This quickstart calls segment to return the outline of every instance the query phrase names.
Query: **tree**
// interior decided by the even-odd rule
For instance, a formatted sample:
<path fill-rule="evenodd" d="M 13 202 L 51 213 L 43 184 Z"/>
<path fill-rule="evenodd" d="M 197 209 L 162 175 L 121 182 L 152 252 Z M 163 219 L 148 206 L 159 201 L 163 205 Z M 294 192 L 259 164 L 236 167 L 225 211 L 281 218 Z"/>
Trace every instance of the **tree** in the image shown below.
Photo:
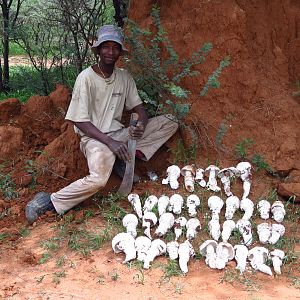
<path fill-rule="evenodd" d="M 0 57 L 0 91 L 7 91 L 9 88 L 9 45 L 10 33 L 15 26 L 20 10 L 21 5 L 24 0 L 0 0 L 1 13 L 2 17 L 2 25 L 1 32 L 3 60 L 3 69 L 1 59 Z M 12 12 L 12 8 L 15 10 Z"/>

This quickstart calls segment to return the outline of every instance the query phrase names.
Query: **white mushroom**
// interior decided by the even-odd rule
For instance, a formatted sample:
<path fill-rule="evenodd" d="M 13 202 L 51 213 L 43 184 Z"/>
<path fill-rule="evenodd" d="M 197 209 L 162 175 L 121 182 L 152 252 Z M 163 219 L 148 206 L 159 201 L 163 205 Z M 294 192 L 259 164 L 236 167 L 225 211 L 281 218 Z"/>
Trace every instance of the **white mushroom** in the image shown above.
<path fill-rule="evenodd" d="M 228 197 L 233 195 L 233 194 L 230 189 L 231 178 L 233 178 L 237 172 L 237 169 L 234 167 L 228 167 L 230 168 L 225 168 L 221 170 L 218 172 L 218 176 L 223 184 L 224 191 L 227 196 Z"/>
<path fill-rule="evenodd" d="M 175 241 L 177 241 L 180 236 L 181 236 L 183 227 L 185 227 L 187 222 L 187 219 L 184 217 L 180 217 L 176 219 L 175 220 L 174 225 Z"/>
<path fill-rule="evenodd" d="M 133 207 L 134 210 L 140 219 L 141 219 L 143 215 L 142 216 L 142 211 L 141 202 L 138 194 L 133 194 L 133 193 L 128 195 L 128 200 Z"/>
<path fill-rule="evenodd" d="M 178 189 L 179 185 L 178 179 L 180 176 L 180 168 L 176 165 L 172 165 L 167 168 L 167 178 L 166 178 L 162 180 L 162 184 L 170 184 L 170 187 L 175 190 Z"/>
<path fill-rule="evenodd" d="M 144 261 L 144 260 L 147 255 L 147 253 L 151 245 L 151 241 L 148 237 L 144 236 L 140 236 L 136 238 L 135 243 L 135 248 L 137 252 L 137 259 L 140 261 Z"/>
<path fill-rule="evenodd" d="M 262 223 L 258 225 L 257 226 L 257 231 L 259 239 L 259 241 L 263 244 L 267 244 L 270 237 L 271 233 L 271 228 L 269 224 L 267 223 Z"/>
<path fill-rule="evenodd" d="M 158 198 L 154 195 L 150 195 L 145 201 L 143 209 L 144 215 L 147 212 L 151 212 L 152 210 L 158 202 Z"/>
<path fill-rule="evenodd" d="M 142 227 L 146 229 L 144 229 L 144 234 L 150 239 L 152 240 L 150 228 L 156 225 L 157 221 L 157 217 L 156 217 L 155 213 L 151 212 L 146 212 L 143 217 Z"/>
<path fill-rule="evenodd" d="M 179 245 L 177 241 L 172 241 L 168 243 L 167 242 L 166 247 L 167 253 L 169 254 L 169 258 L 172 260 L 176 260 L 178 257 L 178 253 Z"/>
<path fill-rule="evenodd" d="M 129 233 L 124 233 L 124 232 L 116 235 L 112 240 L 112 247 L 114 252 L 117 253 L 124 252 L 125 254 L 125 259 L 122 263 L 126 263 L 136 258 L 135 240 L 133 236 Z"/>
<path fill-rule="evenodd" d="M 250 250 L 249 251 L 248 257 L 250 261 L 252 268 L 254 268 L 254 269 L 262 272 L 267 274 L 271 276 L 273 275 L 271 270 L 270 267 L 265 264 L 266 260 L 267 260 L 269 251 L 266 248 L 262 247 L 255 247 Z"/>
<path fill-rule="evenodd" d="M 186 274 L 188 271 L 188 263 L 191 257 L 195 256 L 195 252 L 191 243 L 187 240 L 185 242 L 179 245 L 178 253 L 179 257 L 179 265 L 182 272 Z"/>
<path fill-rule="evenodd" d="M 210 234 L 214 240 L 218 241 L 220 237 L 221 233 L 220 225 L 219 220 L 220 219 L 212 219 L 211 221 L 210 219 L 208 226 L 209 226 L 209 230 Z"/>
<path fill-rule="evenodd" d="M 209 189 L 207 190 L 211 190 L 215 192 L 219 192 L 221 189 L 217 184 L 217 174 L 220 170 L 217 166 L 211 165 L 205 169 L 205 174 L 208 174 L 209 172 L 209 179 L 206 185 L 206 187 Z"/>
<path fill-rule="evenodd" d="M 193 165 L 187 165 L 181 169 L 181 174 L 184 178 L 184 184 L 187 191 L 192 192 L 194 191 L 194 184 L 195 178 L 194 180 L 195 174 L 195 166 Z"/>
<path fill-rule="evenodd" d="M 208 199 L 208 205 L 212 213 L 212 218 L 215 219 L 213 218 L 219 219 L 219 215 L 222 208 L 224 204 L 224 202 L 220 197 L 216 196 L 210 196 Z"/>
<path fill-rule="evenodd" d="M 266 200 L 260 200 L 257 205 L 257 208 L 260 214 L 260 217 L 265 220 L 267 220 L 269 217 L 270 210 L 271 206 L 270 202 Z"/>
<path fill-rule="evenodd" d="M 285 228 L 284 225 L 280 224 L 272 224 L 271 231 L 271 235 L 269 239 L 269 243 L 274 245 L 275 244 L 278 242 L 279 238 L 283 236 L 285 232 Z"/>
<path fill-rule="evenodd" d="M 206 258 L 205 261 L 206 264 L 211 268 L 216 268 L 216 249 L 218 244 L 217 243 L 215 240 L 208 240 L 201 244 L 199 248 L 200 252 L 201 255 Z"/>
<path fill-rule="evenodd" d="M 195 217 L 197 214 L 196 208 L 200 205 L 200 200 L 198 196 L 194 194 L 192 194 L 187 197 L 187 202 L 188 212 L 190 217 Z"/>
<path fill-rule="evenodd" d="M 282 260 L 283 260 L 285 255 L 284 251 L 277 249 L 276 249 L 271 252 L 270 253 L 274 270 L 276 274 L 280 275 L 281 273 Z"/>
<path fill-rule="evenodd" d="M 227 220 L 223 223 L 222 238 L 223 242 L 228 242 L 228 238 L 229 239 L 232 232 L 235 228 L 236 226 L 235 222 L 232 220 Z"/>
<path fill-rule="evenodd" d="M 195 179 L 197 183 L 198 182 L 201 187 L 205 187 L 206 185 L 206 181 L 204 179 L 204 171 L 205 173 L 204 169 L 200 168 L 199 167 L 196 171 Z"/>
<path fill-rule="evenodd" d="M 183 197 L 182 196 L 178 194 L 175 194 L 170 197 L 170 203 L 169 210 L 172 209 L 173 213 L 176 214 L 181 214 L 182 209 L 184 201 Z"/>
<path fill-rule="evenodd" d="M 187 221 L 186 226 L 187 231 L 186 234 L 186 238 L 190 240 L 190 239 L 194 239 L 197 233 L 197 231 L 201 229 L 201 225 L 199 220 L 196 218 L 192 218 Z"/>
<path fill-rule="evenodd" d="M 234 258 L 235 254 L 233 246 L 229 243 L 220 242 L 217 247 L 216 250 L 216 268 L 219 269 L 224 269 L 227 262 L 228 262 Z"/>
<path fill-rule="evenodd" d="M 175 220 L 175 218 L 173 214 L 171 213 L 165 213 L 161 215 L 159 219 L 159 225 L 156 230 L 155 232 L 157 236 L 162 236 L 166 234 L 169 229 L 171 229 L 174 224 Z"/>
<path fill-rule="evenodd" d="M 166 251 L 166 246 L 165 242 L 159 239 L 154 239 L 156 240 L 153 240 L 149 249 L 146 257 L 144 260 L 144 266 L 142 266 L 146 269 L 149 269 L 150 265 L 150 264 L 155 258 L 156 257 L 161 255 L 165 253 Z"/>
<path fill-rule="evenodd" d="M 240 206 L 240 201 L 238 197 L 236 196 L 231 196 L 226 199 L 226 206 L 225 217 L 227 220 L 232 219 L 235 212 Z"/>
<path fill-rule="evenodd" d="M 251 216 L 252 217 L 254 209 L 254 203 L 248 198 L 243 198 L 240 203 L 240 209 L 245 212 L 243 217 L 241 218 L 245 220 L 250 220 Z"/>
<path fill-rule="evenodd" d="M 241 219 L 237 221 L 236 226 L 236 227 L 242 235 L 243 237 L 244 244 L 247 246 L 251 245 L 253 239 L 252 232 L 252 227 L 250 221 L 242 219 Z"/>
<path fill-rule="evenodd" d="M 272 204 L 271 211 L 273 215 L 273 219 L 277 222 L 281 223 L 283 220 L 286 213 L 284 207 L 283 203 L 280 201 L 276 201 Z"/>
<path fill-rule="evenodd" d="M 236 167 L 237 171 L 238 171 L 237 175 L 240 177 L 243 182 L 243 194 L 242 199 L 247 198 L 250 192 L 251 184 L 251 175 L 252 177 L 251 170 L 251 164 L 248 162 L 240 162 Z"/>
<path fill-rule="evenodd" d="M 234 246 L 235 254 L 235 259 L 237 263 L 236 269 L 237 269 L 242 273 L 245 271 L 247 262 L 248 252 L 248 248 L 244 245 L 236 245 Z"/>
<path fill-rule="evenodd" d="M 169 204 L 169 197 L 165 195 L 162 195 L 158 200 L 158 212 L 160 217 L 163 213 L 165 213 Z"/>
<path fill-rule="evenodd" d="M 125 215 L 122 221 L 123 226 L 126 228 L 127 233 L 129 233 L 135 238 L 137 235 L 137 231 L 136 229 L 138 225 L 138 218 L 133 214 L 129 214 Z"/>

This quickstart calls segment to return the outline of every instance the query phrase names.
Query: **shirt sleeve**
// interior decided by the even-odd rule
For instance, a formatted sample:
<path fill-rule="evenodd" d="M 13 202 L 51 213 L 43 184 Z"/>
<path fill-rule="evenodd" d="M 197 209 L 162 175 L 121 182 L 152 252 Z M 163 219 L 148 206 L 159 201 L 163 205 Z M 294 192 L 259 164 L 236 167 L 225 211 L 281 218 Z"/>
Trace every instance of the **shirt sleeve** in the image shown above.
<path fill-rule="evenodd" d="M 128 73 L 129 78 L 128 81 L 128 90 L 127 92 L 125 106 L 126 110 L 130 110 L 134 108 L 134 107 L 143 103 L 138 94 L 137 88 L 134 80 L 130 74 Z"/>
<path fill-rule="evenodd" d="M 77 78 L 73 89 L 71 101 L 65 118 L 66 120 L 70 120 L 74 122 L 86 122 L 91 121 L 91 117 L 90 117 L 88 112 L 90 111 L 89 108 L 90 102 L 89 104 L 90 95 L 88 86 L 88 82 L 86 78 L 86 77 L 81 74 L 80 73 L 78 77 Z"/>

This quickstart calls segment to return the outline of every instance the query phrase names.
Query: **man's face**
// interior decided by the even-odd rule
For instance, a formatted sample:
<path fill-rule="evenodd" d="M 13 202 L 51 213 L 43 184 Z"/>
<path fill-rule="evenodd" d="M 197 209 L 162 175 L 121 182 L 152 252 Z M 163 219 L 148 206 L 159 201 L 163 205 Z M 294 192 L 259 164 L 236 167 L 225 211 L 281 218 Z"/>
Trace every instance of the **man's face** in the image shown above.
<path fill-rule="evenodd" d="M 98 53 L 102 62 L 105 64 L 109 65 L 113 65 L 116 63 L 122 52 L 121 45 L 113 41 L 108 41 L 101 43 L 98 48 Z"/>

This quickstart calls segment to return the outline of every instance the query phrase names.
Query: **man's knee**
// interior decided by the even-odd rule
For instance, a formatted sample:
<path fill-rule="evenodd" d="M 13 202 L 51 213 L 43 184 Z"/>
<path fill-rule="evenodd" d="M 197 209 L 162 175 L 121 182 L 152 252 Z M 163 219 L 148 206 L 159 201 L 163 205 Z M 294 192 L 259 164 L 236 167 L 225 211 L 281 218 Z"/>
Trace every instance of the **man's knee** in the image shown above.
<path fill-rule="evenodd" d="M 96 191 L 97 191 L 105 186 L 107 182 L 109 177 L 104 177 L 100 175 L 96 174 L 94 174 L 87 176 L 84 181 L 86 182 L 85 183 L 89 185 L 91 190 Z"/>

